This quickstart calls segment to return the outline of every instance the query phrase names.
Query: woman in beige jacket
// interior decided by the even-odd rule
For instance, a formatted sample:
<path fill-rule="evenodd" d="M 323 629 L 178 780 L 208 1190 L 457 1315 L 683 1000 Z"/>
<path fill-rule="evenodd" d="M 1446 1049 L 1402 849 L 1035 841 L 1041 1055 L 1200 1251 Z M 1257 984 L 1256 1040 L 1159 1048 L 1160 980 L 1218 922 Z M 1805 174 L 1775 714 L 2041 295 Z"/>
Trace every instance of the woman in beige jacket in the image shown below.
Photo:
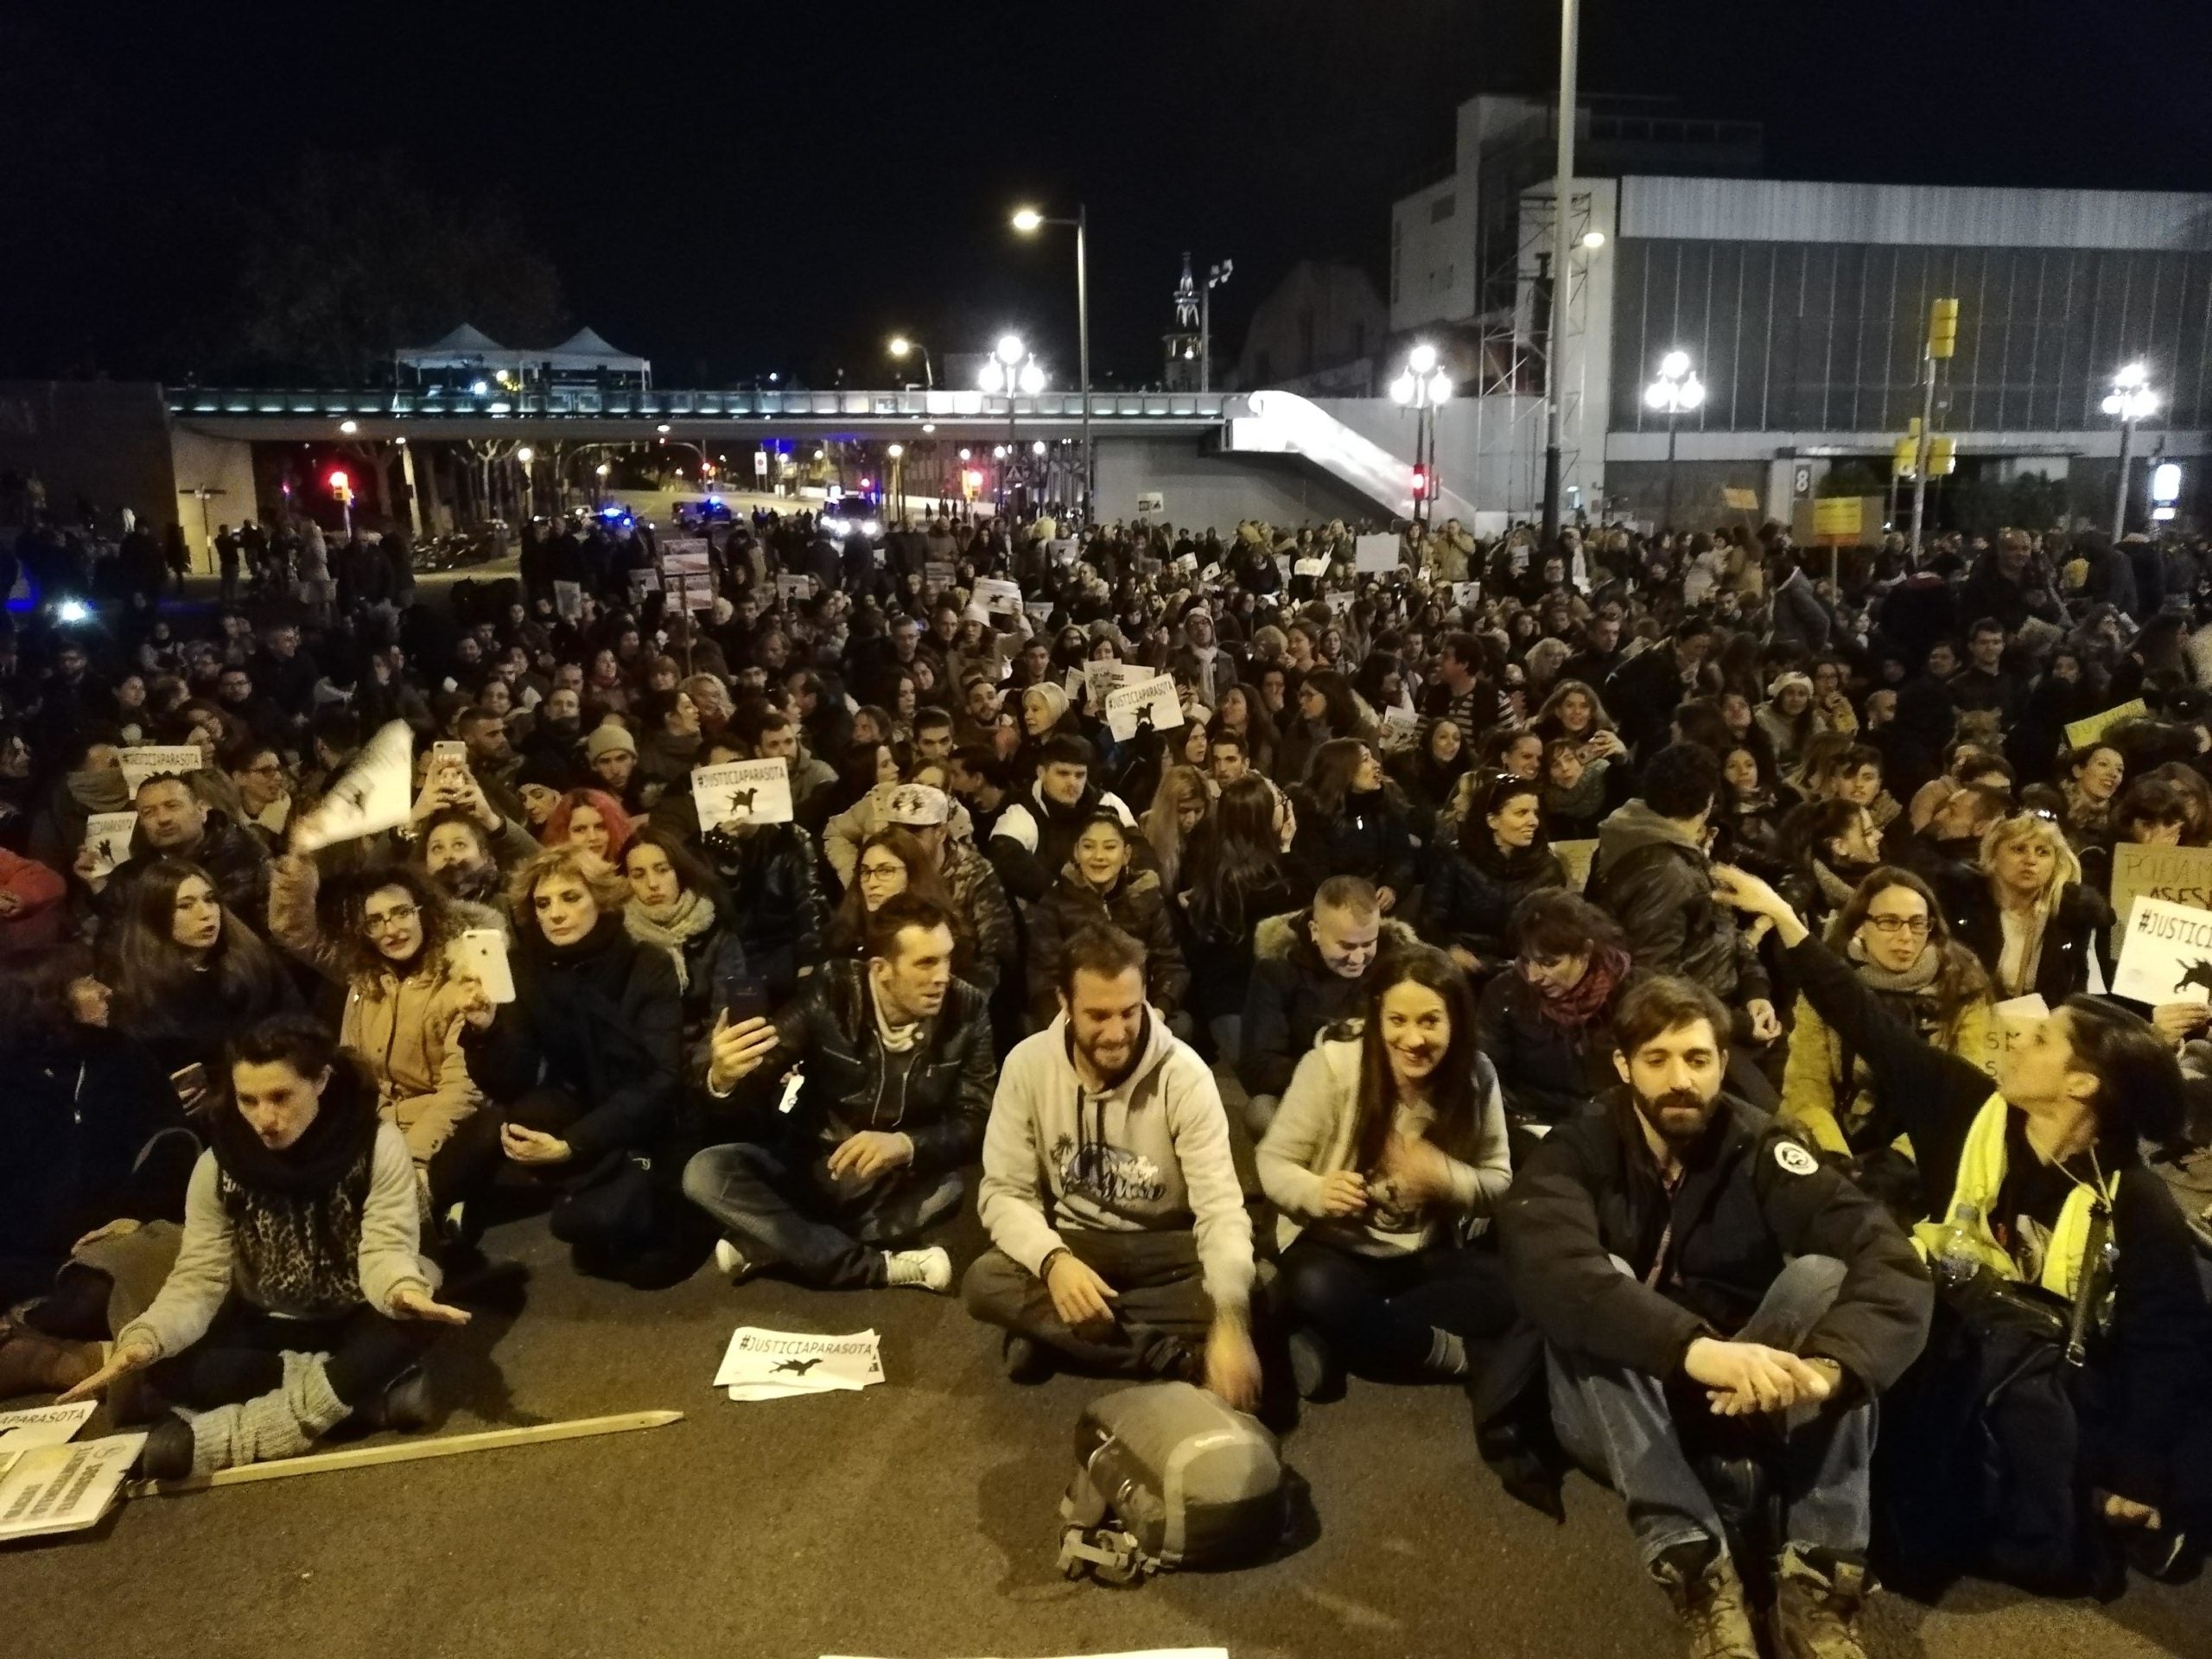
<path fill-rule="evenodd" d="M 483 1098 L 470 1077 L 460 1039 L 463 1012 L 478 982 L 456 963 L 452 947 L 463 925 L 442 889 L 410 865 L 382 867 L 351 873 L 334 898 L 335 931 L 326 931 L 318 918 L 319 873 L 314 859 L 293 853 L 277 861 L 272 872 L 269 922 L 272 938 L 346 988 L 340 1044 L 365 1065 L 376 1086 L 379 1115 L 399 1128 L 415 1163 L 418 1189 L 428 1213 L 445 1219 L 464 1196 L 474 1169 L 496 1159 L 473 1155 L 480 1134 L 457 1135 L 483 1108 Z"/>
<path fill-rule="evenodd" d="M 1363 1025 L 1325 1033 L 1300 1064 L 1256 1155 L 1261 1181 L 1278 1212 L 1281 1292 L 1292 1312 L 1291 1357 L 1300 1395 L 1310 1400 L 1332 1391 L 1344 1366 L 1391 1377 L 1465 1376 L 1467 1339 L 1497 1334 L 1512 1322 L 1513 1307 L 1495 1251 L 1471 1241 L 1510 1181 L 1505 1117 L 1495 1071 L 1477 1050 L 1473 1001 L 1465 976 L 1444 953 L 1420 945 L 1395 955 L 1374 977 Z"/>

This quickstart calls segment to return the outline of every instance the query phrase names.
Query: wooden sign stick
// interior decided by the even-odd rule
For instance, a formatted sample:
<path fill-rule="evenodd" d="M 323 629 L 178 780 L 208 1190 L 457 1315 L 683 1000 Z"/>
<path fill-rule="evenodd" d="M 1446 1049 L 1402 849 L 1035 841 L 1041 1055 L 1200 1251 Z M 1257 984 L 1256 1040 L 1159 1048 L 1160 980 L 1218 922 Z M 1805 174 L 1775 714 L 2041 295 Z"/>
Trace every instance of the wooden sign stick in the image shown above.
<path fill-rule="evenodd" d="M 684 1413 L 674 1410 L 651 1410 L 419 1440 L 404 1440 L 239 1466 L 168 1482 L 137 1481 L 125 1488 L 130 1497 L 168 1496 L 201 1491 L 211 1488 L 473 1452 L 658 1427 L 681 1421 Z"/>

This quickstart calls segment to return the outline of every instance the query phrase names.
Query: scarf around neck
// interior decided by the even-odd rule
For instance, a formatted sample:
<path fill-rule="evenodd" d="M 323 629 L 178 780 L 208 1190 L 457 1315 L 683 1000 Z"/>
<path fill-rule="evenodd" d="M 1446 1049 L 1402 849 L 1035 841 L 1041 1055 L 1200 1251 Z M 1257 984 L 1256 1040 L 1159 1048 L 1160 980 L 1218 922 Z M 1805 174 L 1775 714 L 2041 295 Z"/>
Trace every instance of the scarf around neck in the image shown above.
<path fill-rule="evenodd" d="M 642 944 L 659 946 L 668 951 L 674 964 L 679 991 L 689 989 L 684 944 L 711 929 L 717 917 L 710 899 L 696 890 L 688 890 L 670 906 L 651 907 L 634 899 L 626 906 L 625 921 L 630 936 Z"/>
<path fill-rule="evenodd" d="M 1942 969 L 1942 953 L 1933 940 L 1926 942 L 1910 966 L 1901 971 L 1888 970 L 1869 960 L 1856 937 L 1850 943 L 1847 953 L 1859 977 L 1877 993 L 1905 995 L 1924 995 L 1933 986 Z"/>
<path fill-rule="evenodd" d="M 1592 1021 L 1603 1009 L 1630 968 L 1630 959 L 1626 952 L 1603 945 L 1594 951 L 1582 978 L 1567 992 L 1556 997 L 1538 992 L 1536 1001 L 1541 1015 L 1551 1023 L 1570 1030 L 1579 1029 Z"/>

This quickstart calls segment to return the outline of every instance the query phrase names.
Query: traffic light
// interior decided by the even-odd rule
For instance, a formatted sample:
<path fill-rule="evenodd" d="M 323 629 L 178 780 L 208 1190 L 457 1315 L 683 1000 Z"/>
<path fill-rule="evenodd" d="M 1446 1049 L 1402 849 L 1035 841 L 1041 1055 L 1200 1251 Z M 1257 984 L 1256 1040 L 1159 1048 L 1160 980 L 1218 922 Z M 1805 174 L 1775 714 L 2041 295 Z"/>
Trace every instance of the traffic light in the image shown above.
<path fill-rule="evenodd" d="M 1916 437 L 1909 436 L 1897 441 L 1893 449 L 1893 470 L 1901 476 L 1910 476 L 1916 472 L 1918 462 L 1917 452 L 1918 442 Z"/>
<path fill-rule="evenodd" d="M 1415 500 L 1426 499 L 1429 490 L 1429 479 L 1428 469 L 1425 467 L 1417 465 L 1413 468 L 1412 481 L 1412 492 Z"/>
<path fill-rule="evenodd" d="M 1929 327 L 1928 354 L 1933 359 L 1948 359 L 1955 355 L 1960 302 L 1956 298 L 1937 298 L 1932 302 Z"/>
<path fill-rule="evenodd" d="M 1948 475 L 1955 471 L 1955 440 L 1948 435 L 1936 435 L 1929 438 L 1927 470 L 1931 477 Z"/>
<path fill-rule="evenodd" d="M 349 475 L 343 469 L 333 469 L 327 477 L 327 485 L 334 499 L 342 503 L 350 501 L 352 494 Z"/>

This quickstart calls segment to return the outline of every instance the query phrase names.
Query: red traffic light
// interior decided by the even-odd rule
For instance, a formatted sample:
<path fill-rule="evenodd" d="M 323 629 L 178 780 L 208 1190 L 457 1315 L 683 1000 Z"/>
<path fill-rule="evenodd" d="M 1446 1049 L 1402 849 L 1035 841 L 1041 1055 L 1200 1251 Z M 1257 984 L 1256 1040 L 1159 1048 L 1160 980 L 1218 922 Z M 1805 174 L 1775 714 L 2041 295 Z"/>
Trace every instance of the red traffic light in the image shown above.
<path fill-rule="evenodd" d="M 347 474 L 342 470 L 334 469 L 327 476 L 327 484 L 334 494 L 341 493 L 348 488 L 350 480 Z"/>
<path fill-rule="evenodd" d="M 1413 470 L 1413 494 L 1417 499 L 1424 498 L 1428 494 L 1429 480 L 1427 468 L 1417 465 Z"/>

